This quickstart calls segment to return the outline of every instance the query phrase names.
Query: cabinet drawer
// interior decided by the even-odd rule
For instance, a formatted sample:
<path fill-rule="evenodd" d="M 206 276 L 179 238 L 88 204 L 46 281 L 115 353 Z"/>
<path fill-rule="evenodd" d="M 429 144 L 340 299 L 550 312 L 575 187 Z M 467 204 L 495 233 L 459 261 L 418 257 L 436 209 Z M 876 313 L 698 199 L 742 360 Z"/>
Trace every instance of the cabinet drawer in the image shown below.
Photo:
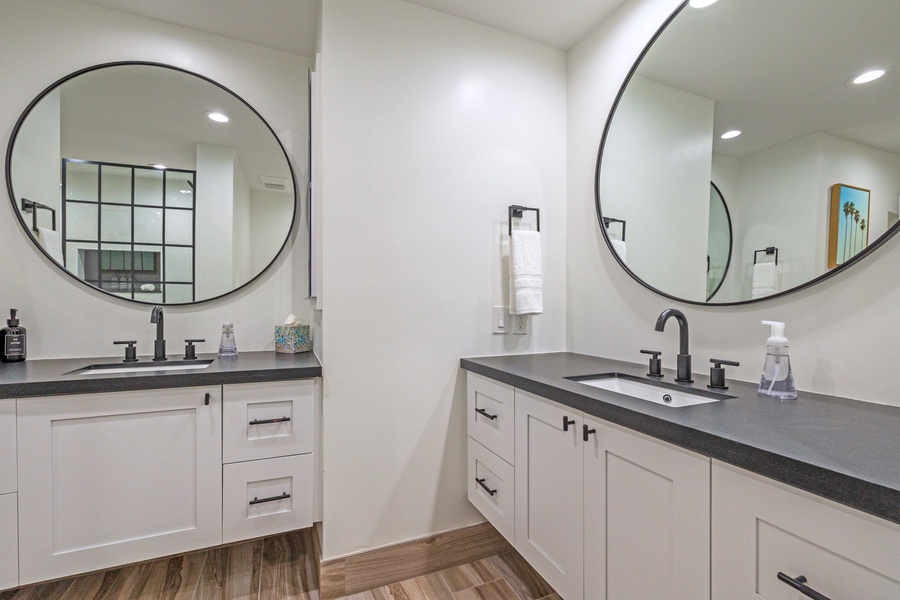
<path fill-rule="evenodd" d="M 793 578 L 804 576 L 809 587 L 833 600 L 856 598 L 871 600 L 896 600 L 900 596 L 900 527 L 893 524 L 729 466 L 714 462 L 712 475 L 713 503 L 712 583 L 714 600 L 756 600 L 761 597 L 770 600 L 794 600 L 807 597 L 778 579 L 779 572 Z"/>
<path fill-rule="evenodd" d="M 467 412 L 468 434 L 488 449 L 510 464 L 514 465 L 515 444 L 514 435 L 515 420 L 514 415 L 514 387 L 471 373 L 467 374 Z"/>
<path fill-rule="evenodd" d="M 12 399 L 0 400 L 0 494 L 15 492 L 17 488 L 16 483 L 17 476 L 16 463 L 16 401 Z"/>
<path fill-rule="evenodd" d="M 314 444 L 314 431 L 316 379 L 295 381 L 255 384 L 224 385 L 223 394 L 223 462 L 228 463 L 313 452 Z"/>
<path fill-rule="evenodd" d="M 470 436 L 468 442 L 468 499 L 512 545 L 515 540 L 515 522 L 514 515 L 515 499 L 514 468 Z"/>
<path fill-rule="evenodd" d="M 17 494 L 12 494 L 0 495 L 0 590 L 18 586 L 18 545 L 17 522 Z"/>
<path fill-rule="evenodd" d="M 228 543 L 312 526 L 313 502 L 313 476 L 314 454 L 300 455 L 223 465 L 223 542 Z"/>

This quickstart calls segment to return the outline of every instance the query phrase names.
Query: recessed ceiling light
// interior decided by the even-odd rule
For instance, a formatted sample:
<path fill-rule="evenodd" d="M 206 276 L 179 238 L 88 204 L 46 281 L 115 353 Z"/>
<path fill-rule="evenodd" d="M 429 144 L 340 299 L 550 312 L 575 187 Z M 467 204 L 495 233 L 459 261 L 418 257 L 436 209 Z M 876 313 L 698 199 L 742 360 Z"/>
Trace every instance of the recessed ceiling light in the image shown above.
<path fill-rule="evenodd" d="M 704 8 L 709 6 L 713 4 L 719 0 L 690 0 L 689 5 L 693 8 Z"/>
<path fill-rule="evenodd" d="M 859 75 L 852 80 L 852 83 L 857 84 L 861 84 L 868 83 L 875 80 L 880 78 L 885 74 L 885 70 L 881 69 L 873 69 L 875 70 L 870 70 Z"/>
<path fill-rule="evenodd" d="M 150 164 L 149 166 L 155 169 L 163 170 L 167 169 L 167 166 L 163 164 Z"/>
<path fill-rule="evenodd" d="M 230 118 L 225 114 L 221 112 L 216 111 L 212 111 L 207 113 L 209 119 L 219 123 L 225 123 L 229 122 Z"/>
<path fill-rule="evenodd" d="M 722 140 L 723 139 L 730 139 L 738 137 L 742 132 L 739 130 L 731 130 L 721 135 Z"/>

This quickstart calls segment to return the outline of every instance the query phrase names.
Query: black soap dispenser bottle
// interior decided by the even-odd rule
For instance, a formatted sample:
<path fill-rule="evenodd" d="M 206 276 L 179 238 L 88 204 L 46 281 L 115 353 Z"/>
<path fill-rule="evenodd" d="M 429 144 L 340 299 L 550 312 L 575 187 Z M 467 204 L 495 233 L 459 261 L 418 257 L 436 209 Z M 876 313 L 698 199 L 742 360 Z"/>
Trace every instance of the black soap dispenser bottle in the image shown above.
<path fill-rule="evenodd" d="M 26 329 L 19 326 L 19 320 L 16 315 L 18 310 L 14 308 L 10 310 L 10 317 L 7 321 L 7 326 L 0 331 L 0 343 L 2 343 L 2 354 L 0 354 L 0 361 L 5 362 L 18 362 L 26 360 Z"/>

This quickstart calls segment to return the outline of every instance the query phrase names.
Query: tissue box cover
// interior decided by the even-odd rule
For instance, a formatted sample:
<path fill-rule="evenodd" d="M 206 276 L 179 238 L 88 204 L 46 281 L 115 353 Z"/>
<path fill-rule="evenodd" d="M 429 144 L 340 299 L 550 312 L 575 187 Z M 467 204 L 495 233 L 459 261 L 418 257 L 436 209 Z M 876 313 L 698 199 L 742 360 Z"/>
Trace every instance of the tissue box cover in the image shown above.
<path fill-rule="evenodd" d="M 309 325 L 277 325 L 275 328 L 275 350 L 279 353 L 298 353 L 312 350 L 312 344 Z"/>

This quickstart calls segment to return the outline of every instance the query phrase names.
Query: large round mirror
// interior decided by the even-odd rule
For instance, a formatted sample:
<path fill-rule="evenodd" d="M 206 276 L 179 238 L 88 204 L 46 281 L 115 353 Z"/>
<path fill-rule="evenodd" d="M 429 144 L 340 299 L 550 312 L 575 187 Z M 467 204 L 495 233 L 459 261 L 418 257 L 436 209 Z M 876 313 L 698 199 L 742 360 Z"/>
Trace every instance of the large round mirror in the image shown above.
<path fill-rule="evenodd" d="M 618 96 L 601 143 L 596 183 L 599 224 L 622 221 L 628 236 L 623 245 L 617 239 L 618 227 L 601 228 L 618 261 L 638 282 L 669 298 L 699 304 L 736 304 L 799 290 L 853 264 L 895 232 L 900 206 L 900 42 L 894 27 L 900 20 L 900 3 L 880 0 L 721 0 L 701 9 L 684 3 L 646 48 Z M 717 216 L 710 201 L 710 180 L 728 200 L 733 239 L 731 264 L 711 296 L 710 234 Z"/>
<path fill-rule="evenodd" d="M 69 275 L 108 294 L 143 303 L 184 304 L 216 298 L 236 290 L 259 276 L 274 260 L 287 241 L 293 224 L 296 201 L 293 171 L 281 143 L 261 116 L 243 100 L 216 82 L 183 70 L 154 63 L 116 63 L 87 68 L 54 83 L 29 105 L 15 127 L 7 153 L 7 186 L 14 210 L 35 244 Z"/>

